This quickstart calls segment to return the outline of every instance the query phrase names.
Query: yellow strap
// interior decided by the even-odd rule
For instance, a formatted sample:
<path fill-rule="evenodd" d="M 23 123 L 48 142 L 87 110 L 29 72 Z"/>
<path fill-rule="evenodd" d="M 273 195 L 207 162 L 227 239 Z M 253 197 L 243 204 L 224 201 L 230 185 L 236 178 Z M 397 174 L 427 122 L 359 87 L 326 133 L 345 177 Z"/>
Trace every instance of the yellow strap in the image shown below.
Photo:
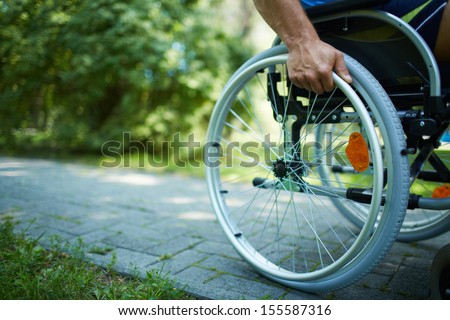
<path fill-rule="evenodd" d="M 403 20 L 408 23 L 425 7 L 433 0 L 430 0 L 425 3 L 407 14 L 402 17 Z"/>

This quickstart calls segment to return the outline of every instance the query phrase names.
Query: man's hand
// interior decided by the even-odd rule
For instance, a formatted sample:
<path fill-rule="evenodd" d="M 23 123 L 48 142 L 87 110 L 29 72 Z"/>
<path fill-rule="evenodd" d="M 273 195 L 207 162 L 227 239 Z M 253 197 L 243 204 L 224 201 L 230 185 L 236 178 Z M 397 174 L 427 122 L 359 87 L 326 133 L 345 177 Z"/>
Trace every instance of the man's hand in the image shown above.
<path fill-rule="evenodd" d="M 342 52 L 327 44 L 319 40 L 315 40 L 307 43 L 303 42 L 289 48 L 288 69 L 290 79 L 296 86 L 321 94 L 334 90 L 334 84 L 332 76 L 333 69 L 342 79 L 349 83 L 353 82 L 345 64 Z"/>
<path fill-rule="evenodd" d="M 294 84 L 299 87 L 314 91 L 319 94 L 333 90 L 334 86 L 332 75 L 333 70 L 348 83 L 352 81 L 344 62 L 343 54 L 338 50 L 327 44 L 321 41 L 318 35 L 301 6 L 299 0 L 254 0 L 256 7 L 262 16 L 266 21 L 279 36 L 289 49 L 288 69 L 290 77 Z"/>

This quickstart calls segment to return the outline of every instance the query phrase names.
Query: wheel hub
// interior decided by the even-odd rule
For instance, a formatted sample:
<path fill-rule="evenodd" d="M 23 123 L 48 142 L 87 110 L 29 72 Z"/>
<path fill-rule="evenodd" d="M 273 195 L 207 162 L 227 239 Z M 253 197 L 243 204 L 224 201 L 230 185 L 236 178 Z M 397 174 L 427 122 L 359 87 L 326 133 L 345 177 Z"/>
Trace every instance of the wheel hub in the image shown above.
<path fill-rule="evenodd" d="M 287 166 L 286 162 L 282 159 L 278 159 L 273 165 L 274 176 L 280 179 L 284 179 L 287 175 Z"/>

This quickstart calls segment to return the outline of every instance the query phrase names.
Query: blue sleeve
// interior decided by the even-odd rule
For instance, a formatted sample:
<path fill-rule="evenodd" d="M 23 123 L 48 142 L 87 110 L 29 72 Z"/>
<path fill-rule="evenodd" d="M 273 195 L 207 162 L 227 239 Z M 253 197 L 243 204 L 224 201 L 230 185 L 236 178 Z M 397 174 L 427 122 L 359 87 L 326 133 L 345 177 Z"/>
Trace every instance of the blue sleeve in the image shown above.
<path fill-rule="evenodd" d="M 301 0 L 301 3 L 304 8 L 306 8 L 322 4 L 334 1 L 335 0 Z"/>

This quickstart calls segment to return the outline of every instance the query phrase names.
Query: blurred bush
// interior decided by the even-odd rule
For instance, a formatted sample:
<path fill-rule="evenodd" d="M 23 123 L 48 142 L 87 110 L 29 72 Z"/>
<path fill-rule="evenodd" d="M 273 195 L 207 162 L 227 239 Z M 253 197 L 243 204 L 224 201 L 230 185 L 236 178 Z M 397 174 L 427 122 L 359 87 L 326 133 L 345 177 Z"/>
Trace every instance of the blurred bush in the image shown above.
<path fill-rule="evenodd" d="M 48 150 L 70 152 L 97 152 L 106 140 L 122 140 L 123 132 L 131 132 L 135 141 L 154 141 L 171 139 L 175 132 L 189 132 L 194 127 L 205 127 L 213 104 L 230 73 L 251 54 L 251 48 L 243 44 L 239 34 L 231 34 L 221 20 L 221 1 L 183 0 L 12 0 L 0 0 L 0 148 L 4 150 Z"/>

